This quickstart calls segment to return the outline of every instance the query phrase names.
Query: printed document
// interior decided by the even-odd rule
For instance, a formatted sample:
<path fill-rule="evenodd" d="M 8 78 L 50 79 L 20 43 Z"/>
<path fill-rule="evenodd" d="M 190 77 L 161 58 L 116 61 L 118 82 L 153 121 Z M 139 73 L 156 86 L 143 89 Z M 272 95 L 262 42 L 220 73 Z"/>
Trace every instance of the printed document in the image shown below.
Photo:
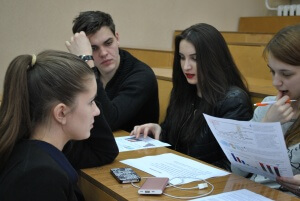
<path fill-rule="evenodd" d="M 263 196 L 253 192 L 246 189 L 240 189 L 242 190 L 238 190 L 229 192 L 225 192 L 220 194 L 214 195 L 209 196 L 196 199 L 191 200 L 193 201 L 254 201 L 252 200 L 259 201 L 272 201 L 272 200 Z"/>
<path fill-rule="evenodd" d="M 130 151 L 135 150 L 143 149 L 160 147 L 167 146 L 171 146 L 170 144 L 162 142 L 158 140 L 153 139 L 148 136 L 145 139 L 143 135 L 140 135 L 139 139 L 134 136 L 116 137 L 115 139 L 120 152 Z"/>
<path fill-rule="evenodd" d="M 275 180 L 277 176 L 292 177 L 293 175 L 282 130 L 281 126 L 279 122 L 269 123 L 264 123 L 248 121 L 239 121 L 214 117 L 204 114 L 207 122 L 212 132 L 226 155 L 230 162 L 242 170 L 264 176 L 269 178 Z"/>
<path fill-rule="evenodd" d="M 171 153 L 167 153 L 159 155 L 151 156 L 147 156 L 140 158 L 134 159 L 130 159 L 119 161 L 123 163 L 131 166 L 141 170 L 150 174 L 156 177 L 168 177 L 170 183 L 175 185 L 178 184 L 183 184 L 191 182 L 209 178 L 214 177 L 225 176 L 231 173 L 209 166 L 194 160 Z"/>

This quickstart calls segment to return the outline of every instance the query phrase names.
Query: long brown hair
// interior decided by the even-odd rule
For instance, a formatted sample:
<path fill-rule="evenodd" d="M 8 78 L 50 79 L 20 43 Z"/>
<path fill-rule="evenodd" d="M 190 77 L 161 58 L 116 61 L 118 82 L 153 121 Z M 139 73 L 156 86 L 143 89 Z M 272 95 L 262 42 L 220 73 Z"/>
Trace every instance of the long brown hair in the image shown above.
<path fill-rule="evenodd" d="M 289 26 L 282 29 L 277 33 L 274 36 L 269 42 L 266 47 L 264 51 L 264 56 L 267 60 L 267 55 L 270 53 L 277 59 L 282 62 L 288 64 L 295 66 L 297 69 L 300 65 L 300 24 Z M 285 139 L 287 146 L 290 146 L 300 142 L 300 118 L 299 116 L 295 122 L 288 130 L 285 136 Z"/>
<path fill-rule="evenodd" d="M 75 55 L 60 51 L 48 50 L 42 52 L 36 56 L 32 55 L 21 55 L 15 58 L 10 64 L 5 75 L 3 99 L 0 109 L 0 171 L 4 167 L 16 143 L 21 140 L 29 138 L 33 129 L 39 124 L 47 121 L 51 109 L 54 103 L 61 102 L 72 107 L 76 95 L 81 92 L 86 91 L 85 82 L 93 76 L 93 72 L 88 65 Z"/>

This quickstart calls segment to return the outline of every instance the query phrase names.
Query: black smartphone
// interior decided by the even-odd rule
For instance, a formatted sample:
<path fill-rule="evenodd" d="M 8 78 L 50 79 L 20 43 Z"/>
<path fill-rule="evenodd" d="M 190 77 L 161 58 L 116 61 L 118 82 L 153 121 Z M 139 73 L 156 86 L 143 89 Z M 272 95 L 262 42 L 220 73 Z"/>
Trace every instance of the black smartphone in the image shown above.
<path fill-rule="evenodd" d="M 123 183 L 140 182 L 141 179 L 139 175 L 131 168 L 125 167 L 127 168 L 112 168 L 110 171 L 111 173 L 114 177 L 119 183 Z"/>

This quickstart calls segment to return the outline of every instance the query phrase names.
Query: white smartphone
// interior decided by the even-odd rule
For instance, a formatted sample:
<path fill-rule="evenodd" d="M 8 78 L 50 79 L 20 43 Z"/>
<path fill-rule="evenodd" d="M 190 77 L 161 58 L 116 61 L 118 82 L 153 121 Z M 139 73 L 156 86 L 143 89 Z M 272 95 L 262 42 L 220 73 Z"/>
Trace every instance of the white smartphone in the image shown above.
<path fill-rule="evenodd" d="M 146 180 L 138 191 L 139 194 L 147 194 L 151 195 L 152 194 L 157 195 L 162 194 L 167 184 L 168 184 L 169 178 L 158 177 L 155 177 L 151 178 L 147 178 Z"/>

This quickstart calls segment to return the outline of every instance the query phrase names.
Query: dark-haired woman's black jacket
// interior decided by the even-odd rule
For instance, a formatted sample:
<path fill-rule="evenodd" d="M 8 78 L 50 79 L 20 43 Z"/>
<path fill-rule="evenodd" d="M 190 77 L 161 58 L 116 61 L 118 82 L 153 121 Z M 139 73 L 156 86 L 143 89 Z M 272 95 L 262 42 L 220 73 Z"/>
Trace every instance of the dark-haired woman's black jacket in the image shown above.
<path fill-rule="evenodd" d="M 182 137 L 189 126 L 197 111 L 197 108 L 201 107 L 201 97 L 197 102 L 199 103 L 195 105 L 195 109 L 188 119 L 182 122 L 183 127 L 175 134 L 178 136 L 174 142 L 171 142 L 170 133 L 168 133 L 169 128 L 172 124 L 172 117 L 168 114 L 165 120 L 162 124 L 162 132 L 160 136 L 161 140 L 171 144 L 171 148 L 175 150 L 188 155 L 196 158 L 203 161 L 210 163 L 225 169 L 230 170 L 230 164 L 215 138 L 212 133 L 206 122 L 204 125 L 199 125 L 201 132 L 192 142 L 187 143 L 182 141 Z M 224 98 L 216 104 L 213 110 L 209 115 L 223 118 L 249 121 L 252 117 L 252 108 L 249 96 L 241 89 L 237 87 L 231 87 Z"/>

